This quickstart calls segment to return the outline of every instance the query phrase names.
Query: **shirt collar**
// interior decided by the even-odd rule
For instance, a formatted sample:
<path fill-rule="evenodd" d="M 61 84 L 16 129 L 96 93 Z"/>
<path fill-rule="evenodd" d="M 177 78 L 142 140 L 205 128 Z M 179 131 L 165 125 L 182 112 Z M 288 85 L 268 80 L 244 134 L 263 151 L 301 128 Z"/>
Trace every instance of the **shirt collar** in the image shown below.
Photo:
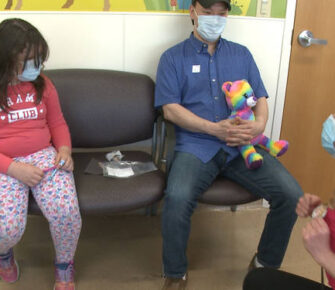
<path fill-rule="evenodd" d="M 192 32 L 189 39 L 190 39 L 191 44 L 197 52 L 198 53 L 208 53 L 207 48 L 208 50 L 208 45 L 205 43 L 201 41 L 195 37 L 193 32 Z M 217 44 L 216 51 L 221 49 L 223 42 L 224 39 L 220 37 L 220 38 Z"/>

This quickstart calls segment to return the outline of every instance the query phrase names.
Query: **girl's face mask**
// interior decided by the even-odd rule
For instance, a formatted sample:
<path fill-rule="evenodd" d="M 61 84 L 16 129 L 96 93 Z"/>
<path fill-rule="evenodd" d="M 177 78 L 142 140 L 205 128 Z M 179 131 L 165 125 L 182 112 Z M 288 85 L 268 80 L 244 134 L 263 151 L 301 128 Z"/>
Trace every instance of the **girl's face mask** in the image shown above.
<path fill-rule="evenodd" d="M 22 82 L 28 82 L 36 80 L 37 78 L 40 74 L 42 68 L 42 64 L 38 67 L 36 67 L 33 59 L 27 61 L 24 69 L 22 73 L 18 75 L 18 79 Z"/>
<path fill-rule="evenodd" d="M 323 148 L 334 157 L 335 157 L 335 120 L 333 115 L 330 115 L 323 124 L 323 129 L 321 135 L 321 139 Z"/>

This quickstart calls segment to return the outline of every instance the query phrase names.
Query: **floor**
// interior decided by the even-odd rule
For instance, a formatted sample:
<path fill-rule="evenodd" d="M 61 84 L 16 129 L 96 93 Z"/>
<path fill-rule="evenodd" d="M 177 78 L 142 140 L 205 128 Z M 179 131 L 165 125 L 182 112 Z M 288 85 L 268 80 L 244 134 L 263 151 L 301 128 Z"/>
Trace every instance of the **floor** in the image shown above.
<path fill-rule="evenodd" d="M 161 251 L 160 216 L 148 217 L 137 213 L 135 214 L 106 217 L 83 217 L 83 227 L 76 256 L 76 290 L 107 290 L 111 289 L 124 290 L 143 290 L 160 289 L 163 281 L 161 277 Z M 242 290 L 242 283 L 249 262 L 255 251 L 267 212 L 265 208 L 258 206 L 238 208 L 237 212 L 232 212 L 226 209 L 201 206 L 196 211 L 192 220 L 192 230 L 188 249 L 189 265 L 189 289 L 196 290 L 206 289 L 237 290 Z M 21 273 L 20 280 L 12 285 L 7 285 L 0 281 L 0 290 L 43 290 L 52 289 L 53 283 L 53 250 L 47 224 L 43 217 L 35 216 L 29 216 L 27 229 L 22 240 L 15 248 L 16 257 L 20 265 Z M 304 250 L 300 236 L 301 230 L 306 221 L 299 219 L 295 226 L 283 265 L 283 269 L 319 281 L 320 269 Z"/>

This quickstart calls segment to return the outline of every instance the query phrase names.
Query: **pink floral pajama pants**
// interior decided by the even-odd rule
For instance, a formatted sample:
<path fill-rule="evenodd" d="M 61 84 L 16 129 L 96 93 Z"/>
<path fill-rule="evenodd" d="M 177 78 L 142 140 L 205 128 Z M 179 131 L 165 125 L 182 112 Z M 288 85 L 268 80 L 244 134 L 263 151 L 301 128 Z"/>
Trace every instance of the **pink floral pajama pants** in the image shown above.
<path fill-rule="evenodd" d="M 0 254 L 5 253 L 11 248 L 18 243 L 24 232 L 27 218 L 28 198 L 29 188 L 44 215 L 48 221 L 56 253 L 56 263 L 66 263 L 72 261 L 75 253 L 81 228 L 81 219 L 72 171 L 71 173 L 60 169 L 56 173 L 51 179 L 52 170 L 46 171 L 44 177 L 39 184 L 31 188 L 19 181 L 5 174 L 0 174 Z M 32 164 L 44 170 L 54 166 L 56 151 L 53 147 L 49 147 L 28 156 L 15 158 L 15 161 Z"/>

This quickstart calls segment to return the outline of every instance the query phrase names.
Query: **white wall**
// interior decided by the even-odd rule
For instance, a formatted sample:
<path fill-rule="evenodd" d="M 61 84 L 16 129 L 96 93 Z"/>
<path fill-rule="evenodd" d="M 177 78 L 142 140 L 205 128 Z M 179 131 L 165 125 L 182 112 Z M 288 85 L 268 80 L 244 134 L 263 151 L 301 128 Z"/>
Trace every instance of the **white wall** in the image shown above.
<path fill-rule="evenodd" d="M 26 12 L 0 12 L 0 21 L 9 17 L 19 17 L 27 20 L 37 27 L 45 37 L 49 44 L 51 52 L 50 58 L 46 64 L 46 69 L 57 68 L 95 68 L 130 71 L 148 74 L 154 79 L 159 58 L 164 50 L 188 37 L 192 29 L 189 15 L 149 13 L 112 13 L 106 12 L 102 13 Z M 274 115 L 282 49 L 283 35 L 286 22 L 282 19 L 276 19 L 230 16 L 223 37 L 246 45 L 252 53 L 261 72 L 262 77 L 269 94 L 269 106 L 270 116 L 265 134 L 271 136 Z"/>

